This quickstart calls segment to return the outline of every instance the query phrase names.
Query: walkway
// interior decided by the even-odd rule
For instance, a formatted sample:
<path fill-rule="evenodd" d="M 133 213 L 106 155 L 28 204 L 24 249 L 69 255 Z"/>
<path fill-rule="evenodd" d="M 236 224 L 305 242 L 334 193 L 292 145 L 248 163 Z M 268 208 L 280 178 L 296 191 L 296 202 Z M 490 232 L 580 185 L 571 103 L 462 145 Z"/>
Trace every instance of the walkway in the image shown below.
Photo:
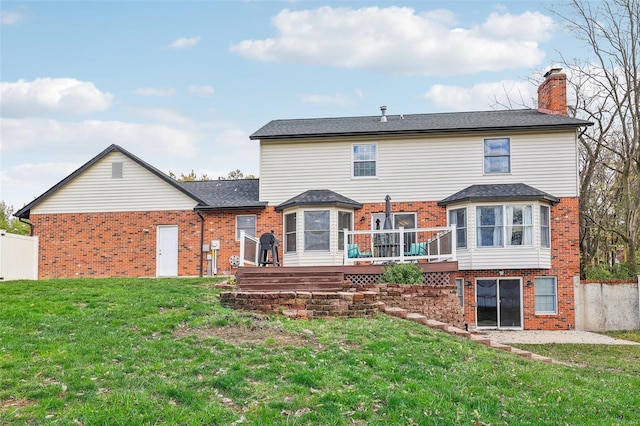
<path fill-rule="evenodd" d="M 627 345 L 640 345 L 640 343 L 621 339 L 617 339 L 601 334 L 591 332 L 574 330 L 541 331 L 537 330 L 513 331 L 508 331 L 504 330 L 496 331 L 484 331 L 477 333 L 487 335 L 492 340 L 504 344 L 545 344 L 556 343 L 579 344 Z"/>

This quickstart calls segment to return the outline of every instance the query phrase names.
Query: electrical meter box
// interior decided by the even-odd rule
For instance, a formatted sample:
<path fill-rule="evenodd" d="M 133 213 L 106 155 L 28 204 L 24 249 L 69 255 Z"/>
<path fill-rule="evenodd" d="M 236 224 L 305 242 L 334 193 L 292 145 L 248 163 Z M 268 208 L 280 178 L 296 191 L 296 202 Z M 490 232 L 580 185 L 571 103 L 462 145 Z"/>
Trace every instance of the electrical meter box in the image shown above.
<path fill-rule="evenodd" d="M 219 250 L 220 248 L 220 240 L 212 240 L 211 243 L 211 249 L 214 250 Z"/>

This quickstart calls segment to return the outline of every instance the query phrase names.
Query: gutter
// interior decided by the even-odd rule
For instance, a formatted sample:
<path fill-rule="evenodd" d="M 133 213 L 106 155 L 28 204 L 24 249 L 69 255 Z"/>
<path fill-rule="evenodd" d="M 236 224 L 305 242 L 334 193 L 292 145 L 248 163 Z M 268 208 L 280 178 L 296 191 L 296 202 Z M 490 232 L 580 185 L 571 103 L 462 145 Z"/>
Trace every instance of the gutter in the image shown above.
<path fill-rule="evenodd" d="M 25 221 L 26 220 L 22 217 L 18 217 L 19 222 L 23 223 L 29 226 L 30 228 L 30 236 L 33 236 L 34 232 L 33 233 L 34 227 L 34 226 L 32 223 Z"/>
<path fill-rule="evenodd" d="M 205 219 L 203 215 L 197 210 L 195 210 L 198 215 L 201 219 L 201 229 L 200 248 L 200 252 L 199 273 L 199 277 L 202 278 L 203 276 L 203 258 L 204 254 L 203 250 L 204 242 L 204 231 Z"/>

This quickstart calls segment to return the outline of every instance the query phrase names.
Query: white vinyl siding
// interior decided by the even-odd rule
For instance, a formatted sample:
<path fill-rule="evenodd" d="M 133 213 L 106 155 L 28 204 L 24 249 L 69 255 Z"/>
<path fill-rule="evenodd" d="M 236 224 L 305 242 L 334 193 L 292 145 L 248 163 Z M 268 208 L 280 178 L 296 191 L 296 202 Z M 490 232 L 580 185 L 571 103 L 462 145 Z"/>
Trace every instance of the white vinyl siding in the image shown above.
<path fill-rule="evenodd" d="M 262 200 L 268 200 L 271 205 L 276 205 L 321 183 L 323 188 L 327 188 L 362 203 L 382 202 L 387 194 L 392 194 L 393 200 L 398 202 L 440 200 L 473 184 L 512 183 L 524 183 L 558 197 L 577 197 L 578 178 L 575 131 L 536 134 L 516 133 L 488 135 L 426 136 L 422 138 L 407 138 L 364 140 L 330 138 L 313 140 L 281 141 L 261 141 L 260 160 L 260 192 Z M 490 137 L 510 137 L 511 174 L 483 174 L 483 140 Z M 352 151 L 354 143 L 377 143 L 377 179 L 352 179 Z"/>
<path fill-rule="evenodd" d="M 134 211 L 183 210 L 191 210 L 197 205 L 196 201 L 146 169 L 119 152 L 114 152 L 107 155 L 32 209 L 31 214 L 60 213 L 100 212 Z M 113 163 L 122 162 L 122 178 L 113 178 Z"/>

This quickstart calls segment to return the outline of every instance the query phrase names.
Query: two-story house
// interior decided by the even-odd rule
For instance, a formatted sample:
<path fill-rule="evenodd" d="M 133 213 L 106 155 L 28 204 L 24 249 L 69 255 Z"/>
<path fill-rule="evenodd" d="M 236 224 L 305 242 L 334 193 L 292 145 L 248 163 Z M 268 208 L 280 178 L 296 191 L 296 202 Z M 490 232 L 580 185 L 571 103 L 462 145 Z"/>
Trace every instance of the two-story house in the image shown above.
<path fill-rule="evenodd" d="M 385 196 L 391 196 L 391 227 L 407 229 L 454 226 L 458 272 L 456 276 L 466 322 L 473 327 L 544 329 L 566 329 L 574 327 L 573 279 L 579 274 L 577 134 L 591 123 L 566 116 L 566 76 L 556 69 L 549 71 L 538 91 L 539 109 L 429 114 L 387 115 L 385 106 L 378 116 L 273 120 L 250 136 L 260 143 L 260 180 L 193 182 L 179 183 L 118 146 L 113 145 L 15 214 L 31 220 L 34 233 L 40 236 L 40 276 L 201 275 L 211 254 L 203 251 L 213 239 L 221 244 L 215 253 L 221 273 L 229 269 L 228 258 L 239 254 L 241 229 L 254 236 L 272 230 L 281 240 L 283 266 L 342 265 L 345 259 L 344 231 L 378 229 L 385 218 Z"/>

